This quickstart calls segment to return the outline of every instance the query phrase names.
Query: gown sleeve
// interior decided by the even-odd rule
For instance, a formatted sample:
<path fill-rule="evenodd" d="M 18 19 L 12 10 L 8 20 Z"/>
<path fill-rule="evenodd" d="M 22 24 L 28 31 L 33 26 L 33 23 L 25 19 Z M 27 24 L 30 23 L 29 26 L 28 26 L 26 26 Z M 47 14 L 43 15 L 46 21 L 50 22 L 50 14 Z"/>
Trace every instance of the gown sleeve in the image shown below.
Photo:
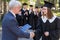
<path fill-rule="evenodd" d="M 60 38 L 60 19 L 58 19 L 57 24 L 57 25 L 59 36 Z"/>
<path fill-rule="evenodd" d="M 37 24 L 35 32 L 35 37 L 34 38 L 35 40 L 39 40 L 41 38 L 42 32 L 42 27 L 41 22 L 42 24 L 41 18 L 39 18 Z"/>

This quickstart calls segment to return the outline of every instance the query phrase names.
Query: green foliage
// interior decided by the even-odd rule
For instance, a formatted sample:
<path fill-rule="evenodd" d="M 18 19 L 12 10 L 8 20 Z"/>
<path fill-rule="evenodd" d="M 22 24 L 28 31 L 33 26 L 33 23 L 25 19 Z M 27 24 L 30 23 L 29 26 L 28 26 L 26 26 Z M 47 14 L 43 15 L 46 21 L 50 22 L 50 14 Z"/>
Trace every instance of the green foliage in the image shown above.
<path fill-rule="evenodd" d="M 10 0 L 7 0 L 8 3 Z"/>
<path fill-rule="evenodd" d="M 0 28 L 2 25 L 2 21 L 0 19 Z"/>
<path fill-rule="evenodd" d="M 11 0 L 1 0 L 3 1 L 7 2 L 5 1 L 9 2 Z"/>
<path fill-rule="evenodd" d="M 55 14 L 58 15 L 56 16 L 60 17 L 60 12 Z"/>
<path fill-rule="evenodd" d="M 44 0 L 41 0 L 41 2 L 44 2 Z"/>
<path fill-rule="evenodd" d="M 18 0 L 21 2 L 28 2 L 30 0 Z"/>
<path fill-rule="evenodd" d="M 23 0 L 19 0 L 17 1 L 21 1 Z"/>

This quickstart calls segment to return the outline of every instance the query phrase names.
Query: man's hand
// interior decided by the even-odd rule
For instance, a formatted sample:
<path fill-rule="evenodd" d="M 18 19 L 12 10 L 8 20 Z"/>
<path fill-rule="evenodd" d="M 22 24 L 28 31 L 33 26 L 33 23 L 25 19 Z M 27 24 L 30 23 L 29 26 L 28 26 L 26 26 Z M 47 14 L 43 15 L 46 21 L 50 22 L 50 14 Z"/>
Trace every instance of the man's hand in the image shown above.
<path fill-rule="evenodd" d="M 30 38 L 33 38 L 35 36 L 34 32 L 30 32 Z"/>
<path fill-rule="evenodd" d="M 49 32 L 44 32 L 45 37 L 46 36 L 49 36 Z"/>

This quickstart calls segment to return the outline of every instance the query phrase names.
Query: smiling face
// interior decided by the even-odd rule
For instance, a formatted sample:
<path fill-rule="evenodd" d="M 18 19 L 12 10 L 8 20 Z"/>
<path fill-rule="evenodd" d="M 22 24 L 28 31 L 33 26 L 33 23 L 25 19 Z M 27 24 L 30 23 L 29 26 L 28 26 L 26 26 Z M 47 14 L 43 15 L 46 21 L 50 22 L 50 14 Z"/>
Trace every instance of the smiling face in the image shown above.
<path fill-rule="evenodd" d="M 26 9 L 28 8 L 28 5 L 23 5 L 23 8 Z"/>
<path fill-rule="evenodd" d="M 46 7 L 43 7 L 42 10 L 43 14 L 49 19 L 53 17 L 53 15 L 50 8 Z"/>
<path fill-rule="evenodd" d="M 28 8 L 31 10 L 33 10 L 33 7 Z"/>
<path fill-rule="evenodd" d="M 13 8 L 13 9 L 16 15 L 17 14 L 20 12 L 21 8 L 21 6 L 17 6 Z"/>
<path fill-rule="evenodd" d="M 39 12 L 39 8 L 35 8 L 35 12 L 39 13 L 37 12 Z"/>
<path fill-rule="evenodd" d="M 43 7 L 42 10 L 44 14 L 47 14 L 48 12 L 48 8 L 47 7 Z"/>

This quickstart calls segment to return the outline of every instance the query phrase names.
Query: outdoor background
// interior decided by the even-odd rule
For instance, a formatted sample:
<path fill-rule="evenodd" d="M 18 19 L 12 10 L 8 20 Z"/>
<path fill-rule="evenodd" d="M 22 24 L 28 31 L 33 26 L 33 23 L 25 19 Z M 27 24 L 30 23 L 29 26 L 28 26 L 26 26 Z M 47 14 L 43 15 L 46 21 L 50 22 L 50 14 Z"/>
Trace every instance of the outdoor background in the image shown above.
<path fill-rule="evenodd" d="M 2 36 L 2 30 L 1 32 L 2 28 L 2 20 L 4 16 L 4 15 L 8 10 L 8 4 L 10 0 L 0 0 L 0 40 L 1 40 Z M 55 6 L 56 7 L 52 8 L 52 12 L 60 18 L 60 0 L 45 0 L 51 2 L 52 4 L 53 2 Z M 40 7 L 40 6 L 44 5 L 44 0 L 17 0 L 20 1 L 22 3 L 26 2 L 27 3 L 29 4 L 27 5 L 33 4 L 32 5 Z M 19 39 L 21 40 L 25 40 L 25 39 Z M 29 40 L 28 39 L 26 39 L 26 40 Z M 33 39 L 29 39 L 30 40 L 31 40 Z M 29 7 L 30 6 L 28 6 L 28 7 Z"/>

